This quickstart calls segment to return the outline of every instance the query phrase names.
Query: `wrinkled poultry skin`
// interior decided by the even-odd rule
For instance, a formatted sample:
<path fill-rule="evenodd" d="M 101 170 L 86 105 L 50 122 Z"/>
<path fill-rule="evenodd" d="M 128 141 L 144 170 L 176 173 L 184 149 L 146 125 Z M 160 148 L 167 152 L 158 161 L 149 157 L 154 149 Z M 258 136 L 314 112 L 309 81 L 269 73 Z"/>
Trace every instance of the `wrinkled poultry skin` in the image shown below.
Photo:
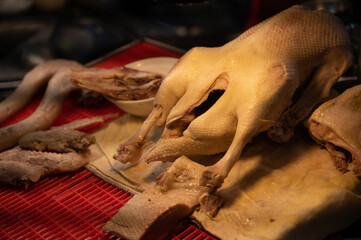
<path fill-rule="evenodd" d="M 185 157 L 181 157 L 168 169 L 159 177 L 157 187 L 137 194 L 124 205 L 114 217 L 104 226 L 103 230 L 110 232 L 126 239 L 148 240 L 157 239 L 165 239 L 169 236 L 169 232 L 183 219 L 195 210 L 198 204 L 198 198 L 207 188 L 199 186 L 198 181 L 204 166 L 193 162 Z M 142 209 L 142 211 L 134 211 L 134 209 Z"/>
<path fill-rule="evenodd" d="M 66 78 L 66 72 L 68 68 L 75 67 L 80 67 L 81 65 L 74 61 L 59 59 L 53 59 L 55 60 L 50 60 L 37 66 L 26 74 L 23 79 L 19 85 L 11 95 L 0 103 L 0 123 L 4 121 L 24 107 L 41 87 L 43 85 L 50 81 L 55 82 L 63 81 L 62 85 L 54 83 L 50 84 L 53 86 L 60 92 L 67 87 L 62 79 Z"/>
<path fill-rule="evenodd" d="M 89 146 L 95 143 L 95 137 L 91 135 L 75 130 L 65 130 L 61 129 L 59 130 L 55 130 L 39 131 L 31 132 L 23 136 L 19 141 L 19 145 L 24 149 L 30 149 L 38 151 L 42 151 L 62 153 L 69 152 L 80 152 L 88 150 Z"/>
<path fill-rule="evenodd" d="M 18 146 L 7 150 L 0 153 L 0 184 L 2 183 L 14 185 L 23 185 L 27 187 L 32 183 L 38 182 L 43 177 L 48 175 L 74 171 L 79 169 L 84 166 L 89 162 L 88 156 L 89 152 L 80 154 L 75 152 L 66 153 L 42 152 L 22 149 Z"/>
<path fill-rule="evenodd" d="M 327 97 L 331 87 L 348 67 L 351 63 L 350 44 L 347 32 L 339 19 L 325 12 L 306 10 L 298 5 L 282 12 L 250 29 L 234 40 L 221 47 L 213 48 L 197 47 L 192 49 L 180 59 L 165 78 L 156 96 L 154 110 L 133 138 L 127 143 L 120 145 L 117 154 L 113 157 L 122 162 L 136 162 L 127 151 L 132 147 L 141 152 L 146 140 L 146 135 L 153 125 L 166 125 L 162 137 L 143 156 L 145 161 L 173 161 L 180 156 L 208 155 L 226 151 L 225 155 L 215 164 L 205 168 L 200 184 L 212 188 L 220 186 L 234 164 L 238 159 L 245 145 L 260 132 L 268 130 L 269 137 L 276 141 L 283 142 L 292 138 L 294 127 L 309 114 L 316 104 Z M 207 98 L 213 90 L 223 90 L 224 92 L 214 104 L 206 109 L 201 115 L 195 115 L 197 109 Z M 292 99 L 296 90 L 302 91 L 297 99 Z"/>
<path fill-rule="evenodd" d="M 106 95 L 106 96 L 121 100 L 139 100 L 154 97 L 163 79 L 163 76 L 159 74 L 130 68 L 124 66 L 124 67 L 108 69 L 98 68 L 76 68 L 72 70 L 71 81 L 73 84 L 79 88 Z"/>
<path fill-rule="evenodd" d="M 353 173 L 357 176 L 361 177 L 361 114 L 360 110 L 361 104 L 361 85 L 358 85 L 347 90 L 337 97 L 326 102 L 316 109 L 306 123 L 311 135 L 319 144 L 324 145 L 331 155 L 331 158 L 336 168 L 344 173 L 350 169 L 349 165 L 351 164 Z"/>
<path fill-rule="evenodd" d="M 84 166 L 89 162 L 90 146 L 95 143 L 95 137 L 91 135 L 74 130 L 64 129 L 59 130 L 52 130 L 31 132 L 23 136 L 19 141 L 19 145 L 13 148 L 4 151 L 0 153 L 0 183 L 15 185 L 25 185 L 25 187 L 40 180 L 40 178 L 48 175 L 66 172 L 74 171 Z"/>
<path fill-rule="evenodd" d="M 46 90 L 40 104 L 30 116 L 16 123 L 0 128 L 0 151 L 10 148 L 16 145 L 19 139 L 24 135 L 30 132 L 49 128 L 61 112 L 64 103 L 67 97 L 71 92 L 76 90 L 76 87 L 69 81 L 72 67 L 82 67 L 79 63 L 73 61 L 63 60 L 50 60 L 50 61 L 40 64 L 26 74 L 22 82 L 12 94 L 6 99 L 0 103 L 0 115 L 4 115 L 0 120 L 1 121 L 5 120 L 18 111 L 26 104 L 42 85 L 47 84 Z"/>

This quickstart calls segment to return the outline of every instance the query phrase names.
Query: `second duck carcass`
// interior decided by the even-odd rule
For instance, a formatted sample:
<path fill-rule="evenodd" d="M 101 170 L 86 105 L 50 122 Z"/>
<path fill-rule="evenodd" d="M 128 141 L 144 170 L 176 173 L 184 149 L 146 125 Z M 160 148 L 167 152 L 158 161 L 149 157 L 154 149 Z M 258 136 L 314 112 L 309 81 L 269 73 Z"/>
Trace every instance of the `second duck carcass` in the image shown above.
<path fill-rule="evenodd" d="M 351 169 L 356 176 L 361 177 L 361 113 L 360 109 L 361 105 L 361 85 L 357 85 L 347 90 L 337 97 L 324 103 L 313 112 L 306 124 L 312 137 L 316 140 L 316 142 L 322 145 L 327 149 L 331 156 L 331 159 L 336 168 L 342 172 L 345 173 Z"/>
<path fill-rule="evenodd" d="M 156 96 L 153 110 L 134 137 L 124 144 L 120 145 L 114 158 L 122 162 L 137 162 L 141 156 L 146 161 L 173 161 L 182 156 L 188 157 L 214 154 L 225 152 L 224 156 L 216 163 L 206 167 L 200 180 L 201 185 L 209 187 L 209 190 L 219 187 L 241 154 L 244 147 L 253 137 L 266 130 L 270 138 L 278 142 L 288 141 L 292 137 L 294 127 L 309 115 L 316 105 L 327 98 L 331 87 L 351 64 L 350 42 L 348 34 L 342 22 L 336 17 L 326 12 L 309 10 L 299 6 L 294 6 L 270 18 L 250 29 L 234 40 L 220 47 L 211 48 L 197 47 L 192 49 L 180 59 L 165 78 Z M 162 136 L 146 153 L 142 153 L 149 132 L 154 125 L 165 126 Z"/>

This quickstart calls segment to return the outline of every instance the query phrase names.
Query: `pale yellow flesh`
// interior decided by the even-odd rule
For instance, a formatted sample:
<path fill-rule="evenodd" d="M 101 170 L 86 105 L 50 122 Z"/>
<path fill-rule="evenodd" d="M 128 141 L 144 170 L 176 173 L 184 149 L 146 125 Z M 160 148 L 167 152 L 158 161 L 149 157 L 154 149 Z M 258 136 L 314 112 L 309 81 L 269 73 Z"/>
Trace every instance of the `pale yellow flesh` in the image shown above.
<path fill-rule="evenodd" d="M 259 24 L 223 46 L 215 48 L 195 47 L 180 59 L 163 81 L 155 100 L 156 107 L 162 109 L 162 113 L 157 122 L 158 125 L 166 125 L 163 136 L 145 158 L 146 162 L 157 161 L 173 161 L 180 156 L 208 155 L 226 151 L 224 157 L 214 165 L 205 169 L 202 180 L 204 185 L 217 187 L 221 184 L 241 154 L 244 146 L 255 136 L 261 132 L 268 130 L 268 134 L 273 140 L 283 142 L 292 138 L 294 126 L 309 115 L 316 104 L 328 96 L 330 88 L 350 64 L 351 58 L 349 49 L 350 45 L 347 32 L 341 21 L 328 13 L 306 10 L 297 6 L 286 10 Z M 192 114 L 192 110 L 203 102 L 212 89 L 225 89 L 224 94 L 203 114 L 191 121 L 188 127 L 177 136 L 174 135 L 175 130 L 182 127 L 187 116 Z M 292 99 L 295 90 L 302 90 L 298 99 Z M 141 127 L 148 130 L 151 126 L 148 121 Z M 131 163 L 135 159 L 129 159 Z"/>

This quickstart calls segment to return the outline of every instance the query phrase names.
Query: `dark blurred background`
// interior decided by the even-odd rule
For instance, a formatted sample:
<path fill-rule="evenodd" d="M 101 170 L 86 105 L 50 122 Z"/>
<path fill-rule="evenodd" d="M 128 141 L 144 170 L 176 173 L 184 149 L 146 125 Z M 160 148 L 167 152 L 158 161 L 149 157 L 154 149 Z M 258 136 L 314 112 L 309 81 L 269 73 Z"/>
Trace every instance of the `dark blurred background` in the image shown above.
<path fill-rule="evenodd" d="M 219 46 L 231 40 L 253 25 L 295 4 L 304 4 L 316 9 L 324 9 L 341 17 L 351 33 L 359 39 L 359 34 L 354 33 L 358 31 L 359 11 L 358 1 L 338 0 L 307 1 L 299 0 L 210 0 L 206 1 L 198 0 L 150 0 L 146 1 L 134 0 L 0 0 L 0 91 L 5 95 L 17 85 L 27 71 L 36 65 L 47 60 L 55 58 L 63 58 L 76 60 L 82 63 L 86 63 L 136 39 L 147 37 L 187 50 L 194 46 Z M 358 51 L 359 41 L 355 40 L 355 51 Z"/>

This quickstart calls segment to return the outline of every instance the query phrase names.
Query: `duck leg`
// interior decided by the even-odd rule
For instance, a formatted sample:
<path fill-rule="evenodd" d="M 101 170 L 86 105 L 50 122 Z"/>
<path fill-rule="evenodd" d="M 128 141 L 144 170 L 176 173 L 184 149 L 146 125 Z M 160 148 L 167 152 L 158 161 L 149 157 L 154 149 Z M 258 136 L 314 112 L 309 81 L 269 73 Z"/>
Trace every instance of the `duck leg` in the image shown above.
<path fill-rule="evenodd" d="M 140 158 L 142 153 L 143 147 L 146 141 L 147 136 L 149 132 L 155 124 L 162 114 L 162 108 L 158 105 L 156 105 L 151 112 L 142 125 L 133 137 L 125 143 L 120 145 L 117 150 L 117 153 L 113 157 L 114 159 L 124 163 L 130 162 L 131 163 L 136 163 Z"/>

